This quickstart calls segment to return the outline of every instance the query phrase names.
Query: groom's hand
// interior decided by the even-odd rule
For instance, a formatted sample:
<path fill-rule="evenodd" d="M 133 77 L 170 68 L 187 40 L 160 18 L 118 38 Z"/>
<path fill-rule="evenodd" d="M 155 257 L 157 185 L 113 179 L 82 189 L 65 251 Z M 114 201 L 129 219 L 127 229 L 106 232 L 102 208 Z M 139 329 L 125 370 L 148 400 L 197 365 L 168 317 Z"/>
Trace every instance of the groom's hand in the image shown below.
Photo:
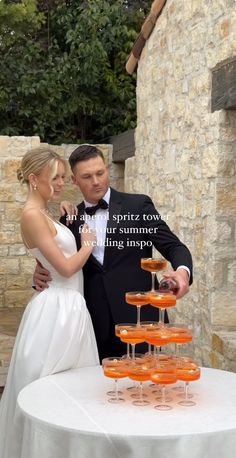
<path fill-rule="evenodd" d="M 173 292 L 176 294 L 176 298 L 179 299 L 189 292 L 189 276 L 186 270 L 181 268 L 175 271 L 169 271 L 164 273 L 163 278 L 166 279 L 172 279 L 175 281 L 176 285 L 176 291 Z"/>
<path fill-rule="evenodd" d="M 35 270 L 33 277 L 33 282 L 36 290 L 38 291 L 42 291 L 49 286 L 48 284 L 52 279 L 49 271 L 43 267 L 41 263 L 37 260 L 37 262 Z"/>

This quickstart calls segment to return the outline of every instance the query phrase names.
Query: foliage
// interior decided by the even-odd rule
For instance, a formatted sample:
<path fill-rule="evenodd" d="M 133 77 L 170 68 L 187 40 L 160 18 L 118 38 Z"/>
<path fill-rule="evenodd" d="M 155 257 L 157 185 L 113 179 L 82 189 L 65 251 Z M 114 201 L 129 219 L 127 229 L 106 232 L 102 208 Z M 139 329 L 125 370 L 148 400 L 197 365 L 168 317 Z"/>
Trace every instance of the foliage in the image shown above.
<path fill-rule="evenodd" d="M 96 142 L 135 126 L 136 118 L 135 85 L 135 76 L 129 76 L 125 70 L 125 62 L 145 16 L 141 4 L 147 6 L 147 2 L 120 0 L 37 0 L 23 0 L 19 2 L 0 0 L 0 135 L 40 135 L 42 140 L 52 143 L 92 141 Z"/>

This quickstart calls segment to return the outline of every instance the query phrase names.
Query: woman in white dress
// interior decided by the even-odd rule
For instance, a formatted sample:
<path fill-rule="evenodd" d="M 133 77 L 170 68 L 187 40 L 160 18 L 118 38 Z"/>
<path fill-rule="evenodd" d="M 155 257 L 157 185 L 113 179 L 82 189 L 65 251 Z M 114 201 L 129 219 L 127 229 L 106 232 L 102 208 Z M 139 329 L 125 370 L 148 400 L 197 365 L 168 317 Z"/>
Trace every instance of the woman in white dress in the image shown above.
<path fill-rule="evenodd" d="M 92 251 L 93 245 L 97 240 L 94 232 L 84 231 L 81 236 L 82 248 L 77 252 L 74 236 L 68 228 L 53 220 L 47 211 L 47 205 L 49 201 L 58 197 L 64 184 L 66 165 L 64 160 L 56 153 L 49 149 L 39 148 L 26 153 L 22 161 L 21 167 L 18 171 L 18 179 L 29 186 L 28 197 L 21 216 L 21 225 L 22 237 L 30 253 L 37 259 L 50 271 L 52 279 L 48 288 L 41 292 L 36 292 L 25 310 L 17 335 L 10 365 L 6 384 L 0 405 L 0 458 L 21 458 L 21 438 L 18 433 L 17 422 L 15 418 L 17 396 L 22 388 L 33 381 L 41 377 L 72 368 L 99 364 L 96 342 L 90 317 L 83 296 L 83 285 L 82 268 Z"/>

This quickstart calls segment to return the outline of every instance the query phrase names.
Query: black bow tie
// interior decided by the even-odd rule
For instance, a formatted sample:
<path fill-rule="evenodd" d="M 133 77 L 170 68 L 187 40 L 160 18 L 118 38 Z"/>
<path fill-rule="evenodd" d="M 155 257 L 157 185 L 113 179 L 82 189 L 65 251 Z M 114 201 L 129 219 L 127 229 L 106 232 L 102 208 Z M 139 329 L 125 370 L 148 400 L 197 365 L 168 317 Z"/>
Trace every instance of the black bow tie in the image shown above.
<path fill-rule="evenodd" d="M 100 199 L 97 205 L 89 207 L 86 207 L 85 210 L 86 213 L 91 216 L 95 214 L 98 209 L 104 209 L 104 210 L 108 208 L 108 204 L 104 199 Z"/>

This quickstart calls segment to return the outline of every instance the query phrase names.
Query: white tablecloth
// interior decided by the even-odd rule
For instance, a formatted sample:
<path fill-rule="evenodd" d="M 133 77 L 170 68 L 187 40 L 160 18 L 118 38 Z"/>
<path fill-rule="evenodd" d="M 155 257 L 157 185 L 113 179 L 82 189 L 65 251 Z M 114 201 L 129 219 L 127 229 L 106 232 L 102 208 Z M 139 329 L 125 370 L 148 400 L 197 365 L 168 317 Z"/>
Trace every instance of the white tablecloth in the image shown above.
<path fill-rule="evenodd" d="M 18 398 L 18 407 L 17 420 L 22 440 L 22 458 L 29 458 L 179 458 L 234 458 L 236 454 L 236 374 L 212 369 L 202 369 L 201 380 L 192 383 L 190 389 L 194 394 L 197 406 L 187 407 L 178 405 L 179 398 L 174 394 L 173 410 L 159 411 L 153 407 L 157 402 L 153 393 L 149 398 L 153 401 L 150 405 L 141 407 L 133 406 L 130 394 L 126 389 L 132 382 L 127 379 L 119 380 L 119 387 L 124 390 L 126 402 L 119 404 L 112 404 L 107 401 L 106 391 L 113 387 L 112 380 L 104 377 L 101 367 L 89 367 L 61 373 L 38 380 L 24 388 Z"/>

